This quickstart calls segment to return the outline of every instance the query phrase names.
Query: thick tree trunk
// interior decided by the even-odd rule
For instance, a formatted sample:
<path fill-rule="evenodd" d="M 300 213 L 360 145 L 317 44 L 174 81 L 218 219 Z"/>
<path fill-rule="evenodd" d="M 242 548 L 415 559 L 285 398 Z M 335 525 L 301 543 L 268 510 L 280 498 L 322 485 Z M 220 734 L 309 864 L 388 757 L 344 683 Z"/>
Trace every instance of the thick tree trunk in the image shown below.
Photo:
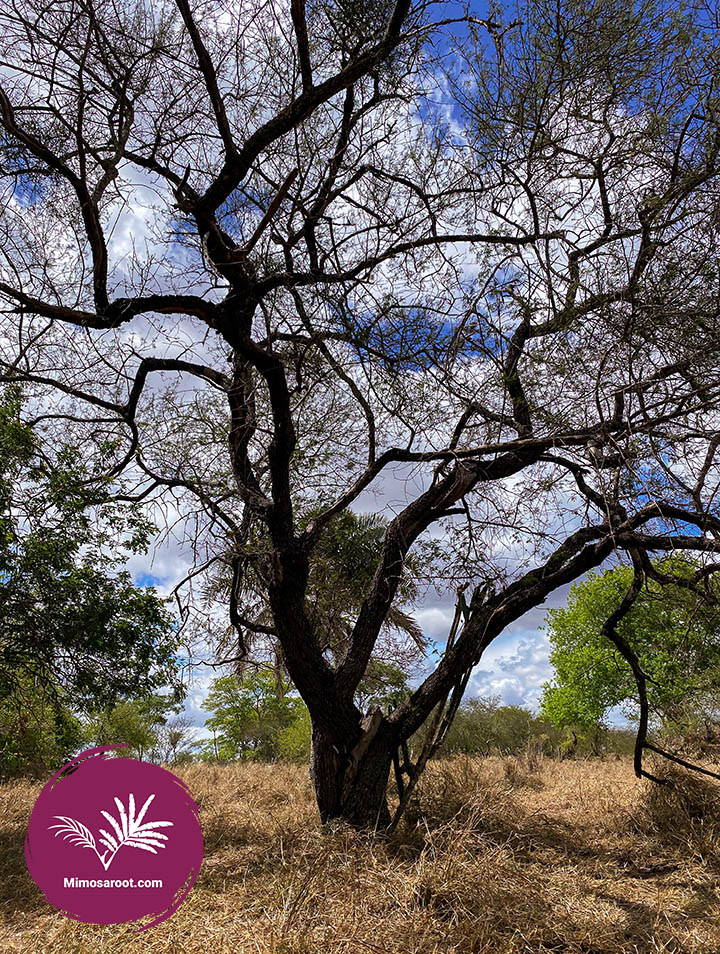
<path fill-rule="evenodd" d="M 317 725 L 313 728 L 310 775 L 313 782 L 322 823 L 338 818 L 360 829 L 381 830 L 389 825 L 391 818 L 387 801 L 387 788 L 393 753 L 391 737 L 387 731 L 382 731 L 383 725 L 379 713 L 363 724 L 363 733 L 354 745 L 339 746 L 337 738 Z"/>

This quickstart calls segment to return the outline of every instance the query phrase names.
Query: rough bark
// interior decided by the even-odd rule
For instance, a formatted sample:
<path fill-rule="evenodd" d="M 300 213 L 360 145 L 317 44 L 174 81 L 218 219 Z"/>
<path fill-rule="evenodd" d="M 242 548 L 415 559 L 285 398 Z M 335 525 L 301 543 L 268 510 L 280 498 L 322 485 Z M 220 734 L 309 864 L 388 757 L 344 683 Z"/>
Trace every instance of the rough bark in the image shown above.
<path fill-rule="evenodd" d="M 340 743 L 337 735 L 317 724 L 313 724 L 310 776 L 314 786 L 322 823 L 337 819 L 341 819 L 360 829 L 381 830 L 389 825 L 391 818 L 387 800 L 387 789 L 394 748 L 392 736 L 381 712 L 377 710 L 361 722 L 359 737 L 355 735 L 354 744 L 348 739 L 344 745 Z"/>

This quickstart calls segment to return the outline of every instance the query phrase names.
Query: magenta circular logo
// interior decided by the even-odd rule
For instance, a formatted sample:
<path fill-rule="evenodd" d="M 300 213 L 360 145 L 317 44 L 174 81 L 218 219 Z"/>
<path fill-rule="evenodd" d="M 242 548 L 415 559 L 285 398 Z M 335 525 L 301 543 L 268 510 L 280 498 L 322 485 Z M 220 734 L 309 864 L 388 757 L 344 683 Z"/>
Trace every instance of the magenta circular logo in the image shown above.
<path fill-rule="evenodd" d="M 25 847 L 28 870 L 48 901 L 72 918 L 88 923 L 109 924 L 146 919 L 142 930 L 170 917 L 184 900 L 197 877 L 203 857 L 203 842 L 197 807 L 186 785 L 165 768 L 132 759 L 109 757 L 109 752 L 119 746 L 105 746 L 84 751 L 65 766 L 45 785 L 32 810 Z"/>

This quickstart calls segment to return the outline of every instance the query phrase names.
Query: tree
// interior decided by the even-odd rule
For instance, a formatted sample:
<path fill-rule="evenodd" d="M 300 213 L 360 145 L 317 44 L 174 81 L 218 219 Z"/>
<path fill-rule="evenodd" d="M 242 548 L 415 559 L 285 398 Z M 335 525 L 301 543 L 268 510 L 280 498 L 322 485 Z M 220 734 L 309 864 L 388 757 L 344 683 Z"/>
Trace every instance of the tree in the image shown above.
<path fill-rule="evenodd" d="M 195 753 L 200 744 L 196 739 L 194 727 L 190 718 L 183 715 L 174 715 L 167 719 L 166 723 L 160 727 L 158 734 L 157 749 L 159 756 L 159 761 L 171 764 L 186 764 L 193 761 Z"/>
<path fill-rule="evenodd" d="M 208 744 L 208 753 L 212 745 L 212 754 L 222 759 L 235 759 L 269 761 L 277 759 L 284 749 L 292 755 L 302 744 L 297 737 L 302 731 L 286 732 L 297 724 L 303 725 L 306 707 L 297 695 L 291 694 L 289 685 L 279 685 L 275 673 L 268 671 L 257 671 L 239 677 L 235 675 L 221 677 L 213 681 L 211 689 L 203 707 L 212 714 L 205 724 L 213 731 L 213 742 Z"/>
<path fill-rule="evenodd" d="M 529 710 L 519 706 L 501 706 L 498 696 L 487 699 L 482 698 L 470 699 L 460 707 L 445 741 L 443 751 L 448 753 L 461 752 L 468 753 L 479 752 L 485 754 L 492 752 L 498 754 L 516 754 L 525 750 L 532 735 L 540 735 L 545 726 L 536 725 L 536 721 Z"/>
<path fill-rule="evenodd" d="M 170 715 L 181 707 L 176 698 L 159 693 L 148 696 L 121 700 L 108 707 L 95 711 L 87 721 L 85 729 L 86 738 L 92 745 L 125 744 L 128 749 L 118 751 L 118 755 L 158 762 L 171 760 L 184 738 L 184 734 L 170 736 L 172 722 Z"/>
<path fill-rule="evenodd" d="M 190 627 L 204 573 L 232 556 L 226 608 L 236 645 L 220 659 L 246 659 L 255 633 L 275 645 L 312 718 L 314 782 L 321 816 L 372 827 L 388 825 L 387 784 L 391 765 L 413 785 L 423 765 L 396 754 L 426 721 L 444 733 L 483 650 L 514 620 L 619 551 L 633 561 L 633 583 L 602 629 L 633 670 L 641 711 L 634 762 L 639 775 L 647 739 L 647 685 L 642 665 L 617 630 L 647 577 L 664 582 L 648 556 L 676 550 L 699 553 L 702 564 L 687 585 L 703 590 L 718 552 L 718 203 L 718 55 L 711 12 L 700 3 L 527 0 L 506 19 L 451 18 L 428 0 L 383 0 L 368 7 L 313 0 L 221 11 L 209 3 L 82 0 L 71 5 L 22 0 L 1 14 L 4 230 L 0 290 L 4 303 L 3 373 L 32 389 L 46 430 L 60 422 L 79 442 L 100 430 L 113 441 L 110 459 L 87 453 L 88 478 L 112 475 L 124 496 L 158 507 L 185 536 L 194 564 L 178 593 Z M 438 584 L 461 588 L 455 624 L 436 666 L 391 713 L 364 713 L 354 699 L 421 541 L 434 545 Z M 369 509 L 375 490 L 389 516 L 375 570 L 338 656 L 332 653 L 307 597 L 313 556 L 334 519 L 353 508 Z M 262 594 L 263 608 L 242 603 L 249 579 Z"/>
<path fill-rule="evenodd" d="M 364 713 L 379 708 L 386 713 L 390 713 L 412 693 L 408 683 L 408 672 L 394 664 L 371 658 L 366 669 L 364 676 L 357 688 L 355 697 L 358 705 Z"/>
<path fill-rule="evenodd" d="M 717 603 L 703 600 L 684 584 L 692 580 L 700 566 L 682 555 L 673 555 L 654 562 L 654 569 L 660 576 L 676 578 L 680 583 L 662 585 L 654 578 L 649 579 L 625 617 L 618 624 L 617 633 L 631 646 L 647 677 L 650 714 L 658 726 L 695 720 L 701 712 L 712 718 L 720 697 L 720 613 Z M 618 705 L 624 708 L 626 717 L 636 716 L 637 692 L 632 670 L 618 650 L 603 637 L 603 624 L 619 607 L 633 580 L 633 568 L 619 565 L 602 573 L 593 573 L 571 589 L 566 607 L 548 613 L 548 632 L 552 648 L 550 660 L 555 670 L 554 680 L 543 687 L 542 712 L 558 727 L 573 725 L 592 730 L 605 724 L 607 712 Z"/>
<path fill-rule="evenodd" d="M 360 515 L 347 511 L 337 515 L 325 527 L 309 560 L 306 600 L 306 611 L 322 652 L 336 661 L 342 657 L 352 636 L 354 621 L 378 566 L 387 521 L 377 515 Z M 388 705 L 393 698 L 397 702 L 428 648 L 428 643 L 416 621 L 397 604 L 412 602 L 417 596 L 417 587 L 412 579 L 401 581 L 396 599 L 388 612 L 363 680 L 356 689 L 356 702 L 364 712 L 369 706 Z M 243 654 L 229 661 L 241 666 L 251 648 L 253 656 L 276 666 L 279 679 L 289 678 L 283 663 L 281 647 L 272 636 L 272 613 L 267 603 L 262 581 L 253 572 L 252 562 L 248 561 L 242 576 L 242 585 L 235 593 L 235 599 L 243 608 L 243 619 L 252 618 L 252 628 L 246 637 Z M 233 591 L 232 556 L 227 556 L 217 564 L 216 578 L 208 589 L 209 601 L 226 607 Z M 219 648 L 231 653 L 238 635 L 231 626 L 226 632 L 226 641 L 218 640 Z M 430 563 L 430 555 L 409 561 L 415 573 Z M 308 514 L 305 519 L 309 521 L 315 514 Z"/>
<path fill-rule="evenodd" d="M 130 693 L 142 693 L 172 682 L 178 694 L 181 689 L 177 674 L 177 640 L 170 613 L 152 588 L 135 586 L 123 566 L 131 554 L 146 550 L 150 526 L 137 508 L 111 500 L 104 487 L 88 487 L 79 452 L 68 443 L 55 448 L 54 460 L 33 429 L 21 421 L 22 403 L 20 390 L 13 385 L 0 392 L 0 701 L 16 711 L 24 727 L 34 711 L 45 712 L 53 695 L 60 694 L 59 713 L 69 706 L 76 712 Z M 34 720 L 40 732 L 44 716 Z"/>
<path fill-rule="evenodd" d="M 82 748 L 83 727 L 66 698 L 57 691 L 48 692 L 43 684 L 24 677 L 11 693 L 0 696 L 0 778 L 31 776 L 42 777 L 66 763 L 73 754 Z"/>

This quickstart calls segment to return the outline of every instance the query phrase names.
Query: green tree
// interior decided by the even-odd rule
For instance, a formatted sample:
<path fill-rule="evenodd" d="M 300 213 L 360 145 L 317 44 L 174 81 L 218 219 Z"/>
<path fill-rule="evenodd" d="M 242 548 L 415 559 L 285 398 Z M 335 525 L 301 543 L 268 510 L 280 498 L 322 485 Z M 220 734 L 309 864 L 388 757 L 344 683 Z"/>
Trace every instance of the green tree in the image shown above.
<path fill-rule="evenodd" d="M 709 588 L 710 601 L 701 598 L 696 591 L 680 584 L 691 580 L 698 569 L 697 563 L 687 557 L 675 555 L 655 561 L 655 570 L 681 582 L 663 584 L 649 576 L 638 598 L 618 625 L 618 632 L 635 651 L 647 678 L 650 711 L 656 724 L 678 723 L 714 717 L 720 698 L 720 610 L 714 600 L 720 593 L 715 582 Z M 620 705 L 627 716 L 634 716 L 638 690 L 630 667 L 602 632 L 604 621 L 618 609 L 633 580 L 633 568 L 619 565 L 602 573 L 590 573 L 585 580 L 571 588 L 566 607 L 549 611 L 547 627 L 552 648 L 550 658 L 555 671 L 554 679 L 544 686 L 541 710 L 554 725 L 593 730 L 605 723 L 609 709 Z"/>
<path fill-rule="evenodd" d="M 356 693 L 356 700 L 361 709 L 367 712 L 378 707 L 385 713 L 390 712 L 410 695 L 411 690 L 408 684 L 408 674 L 404 669 L 397 665 L 378 659 L 371 659 L 363 679 L 358 686 Z"/>
<path fill-rule="evenodd" d="M 499 696 L 472 698 L 460 706 L 441 748 L 442 753 L 489 754 L 516 754 L 525 750 L 531 740 L 537 739 L 542 747 L 550 754 L 561 739 L 561 734 L 543 719 L 536 716 L 528 709 L 517 705 L 501 706 Z"/>
<path fill-rule="evenodd" d="M 24 675 L 15 685 L 13 691 L 0 698 L 0 777 L 36 776 L 41 777 L 63 765 L 82 745 L 84 738 L 83 726 L 61 691 L 48 692 L 44 685 Z"/>
<path fill-rule="evenodd" d="M 130 694 L 141 695 L 171 682 L 178 696 L 177 640 L 171 615 L 152 587 L 135 586 L 124 566 L 130 555 L 146 551 L 152 528 L 137 507 L 113 501 L 110 484 L 90 488 L 79 451 L 68 445 L 57 446 L 52 459 L 35 430 L 22 421 L 23 400 L 19 388 L 10 386 L 0 391 L 0 701 L 13 696 L 18 703 L 30 682 L 47 694 L 60 690 L 76 711 Z"/>
<path fill-rule="evenodd" d="M 311 737 L 312 729 L 309 711 L 303 706 L 294 716 L 290 724 L 279 730 L 277 737 L 277 752 L 279 760 L 294 762 L 305 763 L 309 761 L 311 753 Z"/>
<path fill-rule="evenodd" d="M 203 708 L 212 714 L 205 723 L 214 733 L 213 741 L 206 743 L 205 753 L 223 759 L 236 759 L 265 761 L 278 759 L 283 753 L 294 752 L 296 758 L 303 745 L 302 724 L 294 735 L 286 731 L 299 722 L 307 721 L 306 708 L 299 696 L 291 693 L 289 683 L 279 682 L 276 673 L 262 670 L 238 675 L 225 676 L 214 680 Z"/>
<path fill-rule="evenodd" d="M 130 748 L 119 750 L 118 755 L 154 761 L 167 761 L 169 739 L 165 737 L 165 730 L 169 724 L 170 714 L 179 710 L 179 703 L 171 696 L 157 693 L 146 697 L 122 700 L 109 707 L 94 713 L 87 722 L 85 731 L 86 739 L 94 745 L 125 743 Z"/>

